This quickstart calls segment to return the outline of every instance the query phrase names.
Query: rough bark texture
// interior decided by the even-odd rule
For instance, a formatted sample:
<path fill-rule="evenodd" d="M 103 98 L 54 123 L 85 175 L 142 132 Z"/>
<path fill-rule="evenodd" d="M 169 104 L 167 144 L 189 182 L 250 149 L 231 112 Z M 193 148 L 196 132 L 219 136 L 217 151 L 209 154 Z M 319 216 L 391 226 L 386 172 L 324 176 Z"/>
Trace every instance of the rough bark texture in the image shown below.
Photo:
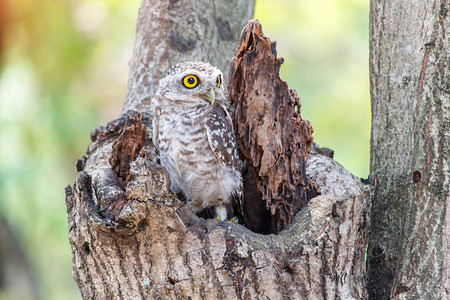
<path fill-rule="evenodd" d="M 240 150 L 248 164 L 244 179 L 245 190 L 244 195 L 243 219 L 246 226 L 257 232 L 264 233 L 277 233 L 287 226 L 300 209 L 305 206 L 308 200 L 319 194 L 317 187 L 306 175 L 306 163 L 313 139 L 311 122 L 300 118 L 300 100 L 295 90 L 289 89 L 286 83 L 278 77 L 283 58 L 277 58 L 276 44 L 263 34 L 259 21 L 251 21 L 242 31 L 241 37 L 230 66 L 229 79 L 229 100 L 235 107 L 233 121 Z"/>
<path fill-rule="evenodd" d="M 330 158 L 319 154 L 311 155 L 303 175 L 316 181 L 324 196 L 313 198 L 278 235 L 263 235 L 255 233 L 241 225 L 227 221 L 205 220 L 193 214 L 169 191 L 169 177 L 165 169 L 156 163 L 150 135 L 146 137 L 149 144 L 142 145 L 144 132 L 138 112 L 142 113 L 142 122 L 148 126 L 152 121 L 148 111 L 148 97 L 155 89 L 162 68 L 174 63 L 172 55 L 178 60 L 205 59 L 202 55 L 190 56 L 195 49 L 167 50 L 167 35 L 177 32 L 189 40 L 188 29 L 178 30 L 173 9 L 183 7 L 182 12 L 191 13 L 188 1 L 171 1 L 165 4 L 155 1 L 144 1 L 139 17 L 138 34 L 130 78 L 130 85 L 122 116 L 103 127 L 97 128 L 91 135 L 92 143 L 77 164 L 79 173 L 75 185 L 66 189 L 66 201 L 69 223 L 69 238 L 73 253 L 73 274 L 84 299 L 355 299 L 366 298 L 364 257 L 367 234 L 370 187 L 365 185 Z M 221 20 L 236 18 L 236 24 L 241 22 L 237 3 L 228 4 L 230 9 L 220 11 Z M 205 42 L 203 52 L 223 56 L 215 44 Z M 204 10 L 198 10 L 193 27 L 213 13 L 199 15 Z M 137 141 L 129 142 L 126 137 L 138 137 Z M 222 24 L 215 15 L 215 24 Z M 305 149 L 309 146 L 305 144 L 299 147 Z M 276 78 L 274 73 L 267 78 Z"/>
<path fill-rule="evenodd" d="M 87 168 L 80 173 L 73 188 L 66 188 L 66 200 L 69 216 L 69 235 L 74 257 L 74 275 L 84 299 L 197 299 L 311 299 L 361 299 L 366 297 L 364 281 L 365 276 L 364 259 L 368 221 L 369 193 L 370 189 L 333 160 L 323 155 L 314 154 L 308 163 L 308 175 L 315 179 L 326 196 L 316 197 L 296 216 L 291 224 L 278 235 L 262 235 L 254 233 L 242 226 L 228 221 L 205 220 L 194 215 L 180 201 L 169 194 L 168 176 L 163 168 L 141 157 L 131 164 L 132 178 L 126 189 L 127 202 L 114 222 L 100 214 L 95 200 L 96 194 L 89 175 L 93 170 Z M 335 174 L 328 178 L 325 173 Z"/>
<path fill-rule="evenodd" d="M 135 46 L 132 59 L 130 63 L 130 73 L 126 99 L 122 112 L 122 116 L 130 110 L 139 111 L 144 114 L 144 120 L 148 119 L 150 101 L 158 86 L 159 81 L 170 67 L 180 62 L 198 60 L 208 62 L 222 70 L 226 79 L 230 61 L 242 28 L 253 15 L 255 0 L 235 0 L 225 1 L 203 0 L 194 1 L 180 0 L 163 1 L 159 0 L 143 0 L 139 14 Z"/>
<path fill-rule="evenodd" d="M 450 219 L 448 207 L 450 203 L 449 187 L 450 183 L 450 94 L 450 33 L 449 2 L 445 0 L 419 1 L 402 1 L 371 1 L 370 51 L 372 119 L 371 171 L 378 173 L 379 187 L 373 206 L 371 241 L 369 248 L 369 293 L 372 299 L 450 299 L 449 251 L 450 243 L 448 238 Z"/>

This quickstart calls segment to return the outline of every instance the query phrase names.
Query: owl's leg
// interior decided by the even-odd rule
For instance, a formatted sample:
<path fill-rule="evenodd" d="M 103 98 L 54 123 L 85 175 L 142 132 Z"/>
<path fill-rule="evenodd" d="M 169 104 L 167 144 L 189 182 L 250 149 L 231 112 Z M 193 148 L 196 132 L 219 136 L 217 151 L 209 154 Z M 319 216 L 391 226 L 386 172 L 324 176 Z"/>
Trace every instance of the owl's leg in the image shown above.
<path fill-rule="evenodd" d="M 216 218 L 216 219 L 223 220 L 227 220 L 227 210 L 225 206 L 218 206 L 214 207 Z"/>
<path fill-rule="evenodd" d="M 223 220 L 221 221 L 228 220 L 237 224 L 239 223 L 239 220 L 237 216 L 235 216 L 230 219 L 228 219 L 232 214 L 232 212 L 225 206 L 216 206 L 215 208 L 214 206 L 215 218 L 218 220 Z"/>

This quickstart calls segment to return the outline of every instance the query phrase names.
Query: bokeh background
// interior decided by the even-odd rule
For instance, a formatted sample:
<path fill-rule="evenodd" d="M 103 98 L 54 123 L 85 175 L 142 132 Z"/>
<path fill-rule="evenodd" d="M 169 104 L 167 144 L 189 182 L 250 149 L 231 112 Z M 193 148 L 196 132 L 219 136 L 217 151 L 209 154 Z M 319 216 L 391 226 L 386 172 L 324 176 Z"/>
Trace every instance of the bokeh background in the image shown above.
<path fill-rule="evenodd" d="M 94 128 L 114 118 L 119 114 L 125 95 L 128 72 L 128 62 L 131 57 L 140 0 L 0 0 L 0 299 L 81 299 L 71 275 L 72 258 L 67 236 L 68 228 L 63 189 L 76 178 L 75 163 L 83 154 L 90 141 L 89 134 Z M 265 34 L 278 43 L 278 55 L 286 58 L 280 74 L 300 95 L 302 103 L 302 116 L 313 123 L 315 140 L 320 146 L 335 149 L 335 159 L 357 176 L 367 178 L 369 171 L 370 113 L 368 67 L 368 32 L 369 0 L 285 0 L 279 1 L 257 0 L 255 17 L 261 21 Z"/>

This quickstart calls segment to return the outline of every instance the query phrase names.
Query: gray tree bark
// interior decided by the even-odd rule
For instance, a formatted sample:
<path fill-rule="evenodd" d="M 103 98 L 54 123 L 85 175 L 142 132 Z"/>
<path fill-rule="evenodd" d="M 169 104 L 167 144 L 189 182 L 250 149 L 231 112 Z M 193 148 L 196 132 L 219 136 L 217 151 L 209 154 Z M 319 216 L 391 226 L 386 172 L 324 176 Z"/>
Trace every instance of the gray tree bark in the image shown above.
<path fill-rule="evenodd" d="M 92 142 L 83 158 L 77 164 L 79 174 L 74 185 L 66 189 L 66 201 L 69 223 L 69 238 L 73 254 L 73 274 L 84 299 L 363 299 L 367 297 L 365 282 L 365 253 L 369 223 L 370 197 L 372 189 L 327 156 L 311 153 L 306 164 L 306 174 L 316 182 L 323 195 L 312 199 L 279 234 L 261 235 L 228 221 L 206 220 L 198 217 L 170 193 L 168 173 L 155 162 L 148 128 L 142 125 L 138 112 L 142 114 L 145 126 L 152 126 L 148 106 L 159 79 L 170 65 L 183 60 L 207 60 L 227 70 L 241 27 L 252 14 L 254 2 L 250 1 L 227 2 L 228 8 L 214 9 L 211 1 L 171 1 L 167 2 L 144 0 L 139 15 L 136 45 L 132 61 L 128 91 L 121 117 L 91 133 Z M 217 46 L 233 41 L 234 47 Z M 253 57 L 258 54 L 252 49 L 245 49 Z M 220 31 L 229 27 L 231 34 Z"/>
<path fill-rule="evenodd" d="M 373 1 L 371 2 L 370 19 L 370 72 L 372 112 L 371 171 L 377 173 L 379 184 L 378 191 L 373 203 L 371 235 L 368 254 L 369 278 L 368 288 L 371 299 L 450 299 L 450 238 L 450 192 L 450 146 L 450 35 L 449 2 L 445 0 L 419 1 Z"/>

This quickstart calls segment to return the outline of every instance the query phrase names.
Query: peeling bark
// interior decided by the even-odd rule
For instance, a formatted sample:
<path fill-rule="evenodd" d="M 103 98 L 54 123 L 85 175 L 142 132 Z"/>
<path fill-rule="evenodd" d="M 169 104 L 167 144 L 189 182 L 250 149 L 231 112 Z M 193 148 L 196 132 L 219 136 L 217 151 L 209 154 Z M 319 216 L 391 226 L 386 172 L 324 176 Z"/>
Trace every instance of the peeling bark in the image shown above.
<path fill-rule="evenodd" d="M 279 70 L 284 58 L 277 58 L 276 44 L 263 34 L 259 21 L 250 21 L 242 32 L 240 40 L 231 63 L 229 78 L 229 99 L 235 106 L 233 120 L 240 151 L 247 162 L 249 170 L 244 173 L 244 224 L 255 231 L 263 233 L 277 233 L 287 226 L 300 209 L 305 206 L 308 200 L 319 194 L 317 187 L 306 175 L 306 163 L 313 139 L 311 122 L 301 118 L 300 112 L 301 104 L 296 92 L 287 85 L 279 76 Z"/>
<path fill-rule="evenodd" d="M 125 125 L 125 127 L 122 133 L 112 146 L 112 154 L 109 161 L 113 169 L 124 182 L 123 186 L 130 181 L 130 173 L 129 166 L 131 162 L 136 160 L 141 150 L 148 142 L 146 127 L 142 123 L 142 115 L 138 114 L 135 118 L 129 116 Z"/>

